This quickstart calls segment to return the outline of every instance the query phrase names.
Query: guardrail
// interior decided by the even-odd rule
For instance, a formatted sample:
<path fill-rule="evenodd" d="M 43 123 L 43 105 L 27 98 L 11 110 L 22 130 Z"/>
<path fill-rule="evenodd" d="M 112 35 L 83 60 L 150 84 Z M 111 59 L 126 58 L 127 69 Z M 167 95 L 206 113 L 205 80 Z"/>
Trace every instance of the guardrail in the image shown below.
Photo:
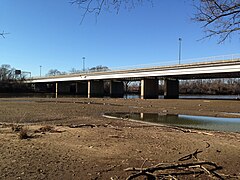
<path fill-rule="evenodd" d="M 144 68 L 158 67 L 163 66 L 170 66 L 179 65 L 179 60 L 167 60 L 169 61 L 163 60 L 165 61 L 153 63 L 143 64 L 128 66 L 110 67 L 108 68 L 110 69 L 104 72 L 114 71 L 127 70 L 128 70 Z M 224 55 L 205 57 L 200 58 L 184 59 L 180 60 L 180 64 L 182 65 L 187 64 L 191 64 L 205 62 L 223 61 L 226 60 L 234 60 L 239 59 L 240 61 L 240 54 L 232 54 L 230 55 Z M 85 70 L 87 71 L 82 71 L 75 73 L 71 73 L 63 74 L 62 76 L 72 75 L 77 74 L 86 74 L 94 72 L 100 72 L 98 71 L 93 71 Z M 38 77 L 40 76 L 35 76 L 34 79 L 52 77 L 56 77 L 54 76 L 46 76 Z M 56 76 L 60 76 L 62 75 L 58 75 Z"/>
<path fill-rule="evenodd" d="M 229 60 L 240 59 L 240 54 L 232 54 L 230 55 L 223 55 L 207 57 L 198 58 L 184 59 L 180 60 L 180 63 L 181 65 L 195 63 L 208 62 L 212 62 L 220 60 Z M 130 66 L 110 67 L 112 68 L 110 68 L 112 71 L 117 70 L 125 70 L 132 69 L 143 68 L 147 68 L 159 66 L 168 66 L 173 65 L 171 66 L 178 65 L 179 65 L 179 60 L 167 60 L 169 61 L 158 62 L 154 63 L 142 64 Z"/>

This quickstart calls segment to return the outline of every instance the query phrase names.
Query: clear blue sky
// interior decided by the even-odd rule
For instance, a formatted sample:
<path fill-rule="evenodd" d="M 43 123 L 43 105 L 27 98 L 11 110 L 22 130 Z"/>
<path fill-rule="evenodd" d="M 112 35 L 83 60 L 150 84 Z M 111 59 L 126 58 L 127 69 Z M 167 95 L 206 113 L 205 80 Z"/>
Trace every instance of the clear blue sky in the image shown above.
<path fill-rule="evenodd" d="M 219 55 L 240 53 L 240 39 L 238 35 L 233 36 L 231 40 L 227 40 L 224 44 L 217 44 L 217 38 L 206 39 L 202 41 L 197 41 L 205 35 L 200 27 L 202 26 L 190 20 L 194 13 L 192 1 L 180 0 L 168 1 L 170 0 L 156 0 L 153 5 L 146 3 L 130 11 L 123 9 L 118 13 L 104 11 L 96 19 L 94 14 L 87 16 L 81 25 L 82 11 L 76 6 L 69 4 L 69 0 L 24 0 L 20 1 L 12 0 L 1 0 L 0 5 L 0 31 L 10 32 L 5 39 L 0 37 L 0 64 L 10 64 L 11 66 L 24 71 L 31 71 L 33 75 L 39 75 L 39 66 L 42 65 L 42 74 L 46 74 L 51 69 L 57 69 L 61 71 L 69 71 L 71 68 L 82 69 L 82 57 L 86 57 L 86 67 L 90 67 L 101 65 L 110 67 L 129 66 L 138 64 L 159 63 L 169 61 L 178 61 L 179 36 L 182 38 L 182 59 L 196 58 Z"/>

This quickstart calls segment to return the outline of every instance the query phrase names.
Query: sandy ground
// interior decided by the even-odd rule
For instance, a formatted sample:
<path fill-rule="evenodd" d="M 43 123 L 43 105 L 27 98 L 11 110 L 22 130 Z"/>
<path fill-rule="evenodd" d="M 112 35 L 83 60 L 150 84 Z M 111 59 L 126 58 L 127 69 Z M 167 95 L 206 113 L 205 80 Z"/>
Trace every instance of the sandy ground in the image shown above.
<path fill-rule="evenodd" d="M 162 162 L 161 166 L 177 165 L 189 163 L 210 162 L 215 163 L 220 168 L 216 172 L 224 179 L 240 179 L 240 133 L 233 133 L 193 130 L 162 126 L 157 126 L 124 120 L 108 119 L 101 116 L 105 113 L 110 112 L 146 112 L 194 115 L 204 115 L 220 117 L 234 117 L 240 116 L 232 113 L 240 113 L 240 101 L 216 100 L 162 100 L 118 99 L 79 99 L 69 98 L 51 99 L 29 98 L 7 99 L 0 99 L 0 179 L 118 179 L 125 179 L 135 173 L 134 171 L 125 171 L 125 169 L 131 167 L 144 168 L 151 167 Z M 189 175 L 176 175 L 180 168 L 170 171 L 151 171 L 150 174 L 155 174 L 165 173 L 164 178 L 169 179 L 174 177 L 180 179 L 219 179 L 220 177 L 210 171 L 211 167 L 205 164 L 200 168 L 185 168 L 180 171 L 196 172 Z M 16 128 L 17 125 L 22 126 L 30 137 L 26 139 L 19 139 L 19 133 Z M 183 161 L 178 160 L 187 155 L 191 155 Z M 193 154 L 197 150 L 203 152 Z M 197 174 L 200 170 L 203 174 Z"/>

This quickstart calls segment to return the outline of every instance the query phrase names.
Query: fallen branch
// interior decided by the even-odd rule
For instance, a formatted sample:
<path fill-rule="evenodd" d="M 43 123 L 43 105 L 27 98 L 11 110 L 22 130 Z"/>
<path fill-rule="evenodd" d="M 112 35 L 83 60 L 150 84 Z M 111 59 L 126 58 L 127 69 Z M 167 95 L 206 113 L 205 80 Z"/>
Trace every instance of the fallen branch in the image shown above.
<path fill-rule="evenodd" d="M 195 152 L 185 156 L 179 159 L 179 161 L 184 161 L 189 160 L 193 158 L 196 160 L 198 160 L 197 156 L 198 154 L 204 152 L 200 150 L 199 152 L 198 148 Z"/>
<path fill-rule="evenodd" d="M 93 127 L 98 127 L 98 125 L 92 124 L 80 124 L 78 125 L 68 125 L 68 127 L 73 128 L 79 128 L 88 127 L 95 128 Z"/>
<path fill-rule="evenodd" d="M 129 180 L 130 180 L 140 176 L 145 176 L 149 178 L 156 179 L 160 177 L 178 176 L 180 175 L 203 174 L 207 172 L 214 176 L 219 177 L 217 178 L 221 179 L 219 174 L 215 173 L 216 170 L 219 170 L 223 168 L 220 166 L 219 166 L 213 162 L 208 162 L 204 161 L 202 162 L 184 163 L 176 164 L 172 164 L 168 165 L 158 164 L 152 167 L 146 168 L 137 168 L 131 167 L 124 170 L 125 171 L 139 171 L 135 174 L 131 175 L 126 179 Z M 201 167 L 204 165 L 210 166 L 208 169 L 204 167 L 204 168 Z M 165 171 L 176 170 L 173 172 L 167 172 Z M 154 172 L 159 171 L 156 173 Z"/>
<path fill-rule="evenodd" d="M 169 128 L 181 131 L 185 133 L 193 133 L 207 135 L 213 136 L 214 134 L 207 132 L 194 130 L 181 128 L 179 127 L 170 127 L 169 125 Z"/>
<path fill-rule="evenodd" d="M 205 147 L 208 148 L 210 147 L 210 143 L 206 142 L 207 146 Z"/>

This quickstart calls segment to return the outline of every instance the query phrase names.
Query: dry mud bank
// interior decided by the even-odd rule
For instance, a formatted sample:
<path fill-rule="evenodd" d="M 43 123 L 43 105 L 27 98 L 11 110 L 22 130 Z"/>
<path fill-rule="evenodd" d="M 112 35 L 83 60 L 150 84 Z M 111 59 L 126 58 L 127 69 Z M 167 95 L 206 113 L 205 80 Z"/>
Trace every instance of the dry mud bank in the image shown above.
<path fill-rule="evenodd" d="M 240 133 L 234 133 L 216 132 L 208 131 L 177 129 L 171 127 L 157 126 L 121 120 L 105 119 L 101 114 L 109 112 L 146 112 L 195 115 L 223 116 L 239 116 L 231 113 L 240 113 L 240 101 L 202 100 L 164 100 L 114 99 L 77 99 L 63 98 L 57 99 L 19 98 L 17 99 L 0 99 L 0 179 L 125 179 L 138 171 L 123 171 L 127 168 L 134 167 L 143 169 L 161 163 L 160 166 L 178 165 L 190 163 L 209 162 L 214 164 L 205 164 L 193 167 L 181 167 L 181 173 L 178 168 L 170 170 L 147 172 L 151 177 L 161 173 L 167 178 L 175 177 L 179 179 L 190 179 L 199 178 L 203 179 L 220 178 L 218 175 L 226 179 L 231 178 L 235 179 L 239 178 L 240 160 Z M 16 124 L 25 127 L 29 138 L 25 139 L 18 138 L 21 131 L 16 131 Z M 217 165 L 216 175 L 210 170 L 215 167 Z M 184 172 L 194 172 L 188 175 L 182 175 Z M 144 174 L 145 170 L 140 172 Z"/>

